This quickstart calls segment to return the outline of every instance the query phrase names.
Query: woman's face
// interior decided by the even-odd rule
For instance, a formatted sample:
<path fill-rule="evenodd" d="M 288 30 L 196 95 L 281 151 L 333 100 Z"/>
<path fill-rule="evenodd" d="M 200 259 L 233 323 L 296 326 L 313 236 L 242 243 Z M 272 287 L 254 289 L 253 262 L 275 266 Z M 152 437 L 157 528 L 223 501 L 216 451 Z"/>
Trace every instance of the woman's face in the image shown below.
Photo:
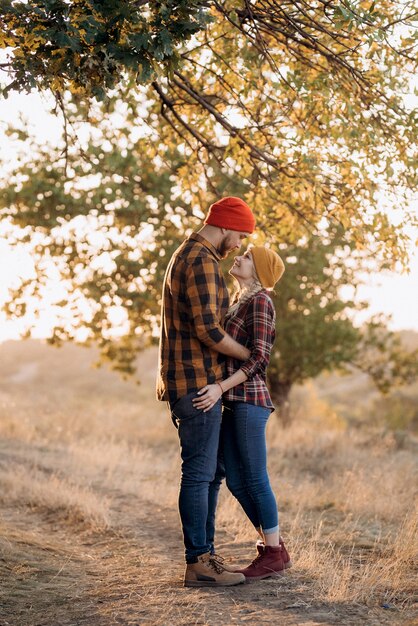
<path fill-rule="evenodd" d="M 245 285 L 250 285 L 253 281 L 256 274 L 254 265 L 251 253 L 247 250 L 243 255 L 238 255 L 235 257 L 233 265 L 229 272 L 233 277 L 237 279 L 240 284 Z"/>

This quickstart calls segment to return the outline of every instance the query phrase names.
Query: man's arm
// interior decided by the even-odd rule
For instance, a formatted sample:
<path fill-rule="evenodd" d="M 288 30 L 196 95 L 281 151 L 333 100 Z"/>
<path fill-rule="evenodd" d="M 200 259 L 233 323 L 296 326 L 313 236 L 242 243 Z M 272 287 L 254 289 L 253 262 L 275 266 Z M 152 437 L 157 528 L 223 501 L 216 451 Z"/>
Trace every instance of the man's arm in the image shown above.
<path fill-rule="evenodd" d="M 186 277 L 186 293 L 190 306 L 190 316 L 193 321 L 194 329 L 199 340 L 205 345 L 215 351 L 240 360 L 245 361 L 250 357 L 250 351 L 230 337 L 221 326 L 218 316 L 219 278 L 217 265 L 215 261 L 207 257 L 203 257 L 189 267 Z"/>
<path fill-rule="evenodd" d="M 250 356 L 250 351 L 227 334 L 226 333 L 221 341 L 211 346 L 213 350 L 231 357 L 235 358 L 239 360 L 246 361 Z"/>

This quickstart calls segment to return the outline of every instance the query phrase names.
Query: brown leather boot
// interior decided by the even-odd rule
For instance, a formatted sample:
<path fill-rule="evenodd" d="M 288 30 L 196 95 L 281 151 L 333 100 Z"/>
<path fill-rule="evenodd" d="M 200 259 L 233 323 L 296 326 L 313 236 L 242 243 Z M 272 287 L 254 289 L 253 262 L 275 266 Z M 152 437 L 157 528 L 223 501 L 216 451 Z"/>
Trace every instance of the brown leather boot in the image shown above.
<path fill-rule="evenodd" d="M 235 570 L 245 575 L 246 581 L 250 582 L 261 579 L 283 575 L 285 569 L 291 566 L 290 559 L 286 549 L 282 545 L 276 546 L 266 546 L 260 542 L 257 545 L 258 555 L 246 569 Z"/>
<path fill-rule="evenodd" d="M 210 553 L 206 553 L 198 557 L 198 562 L 193 564 L 187 564 L 185 573 L 184 582 L 184 587 L 202 587 L 225 586 L 231 586 L 240 584 L 245 582 L 245 576 L 240 573 L 234 573 L 226 571 L 225 567 L 220 563 L 219 559 L 214 558 Z"/>

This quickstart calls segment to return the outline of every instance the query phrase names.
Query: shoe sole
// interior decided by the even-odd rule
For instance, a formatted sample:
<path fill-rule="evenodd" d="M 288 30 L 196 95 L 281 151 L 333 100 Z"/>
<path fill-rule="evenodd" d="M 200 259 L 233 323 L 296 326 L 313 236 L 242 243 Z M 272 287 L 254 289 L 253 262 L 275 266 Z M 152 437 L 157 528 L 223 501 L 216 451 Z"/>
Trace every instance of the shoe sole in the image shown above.
<path fill-rule="evenodd" d="M 245 579 L 238 582 L 228 582 L 220 583 L 222 582 L 200 581 L 184 581 L 183 586 L 186 587 L 191 587 L 195 588 L 202 587 L 217 587 L 234 586 L 245 583 L 247 579 L 243 578 Z"/>
<path fill-rule="evenodd" d="M 248 584 L 250 584 L 257 581 L 266 579 L 271 578 L 279 578 L 285 575 L 285 571 L 283 570 L 278 572 L 274 572 L 267 574 L 255 577 L 246 577 L 246 581 L 244 581 Z"/>

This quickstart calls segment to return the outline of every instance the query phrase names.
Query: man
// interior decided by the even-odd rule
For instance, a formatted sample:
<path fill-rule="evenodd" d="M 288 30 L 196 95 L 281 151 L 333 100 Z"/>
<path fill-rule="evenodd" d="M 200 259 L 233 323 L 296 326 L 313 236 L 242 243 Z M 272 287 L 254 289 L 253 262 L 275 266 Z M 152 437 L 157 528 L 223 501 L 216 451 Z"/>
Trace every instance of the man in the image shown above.
<path fill-rule="evenodd" d="M 228 291 L 218 262 L 241 245 L 242 240 L 254 231 L 255 219 L 249 206 L 240 198 L 226 197 L 211 205 L 203 227 L 187 239 L 175 252 L 169 263 L 164 280 L 163 293 L 157 399 L 169 401 L 173 422 L 178 425 L 182 463 L 182 472 L 179 499 L 179 507 L 185 545 L 186 567 L 184 585 L 194 587 L 238 584 L 246 580 L 241 573 L 228 572 L 214 554 L 214 520 L 219 481 L 214 481 L 216 471 L 222 408 L 220 399 L 206 412 L 194 408 L 192 401 L 198 390 L 206 385 L 222 379 L 224 374 L 224 354 L 245 361 L 249 356 L 249 351 L 225 333 L 220 325 L 229 307 Z"/>

